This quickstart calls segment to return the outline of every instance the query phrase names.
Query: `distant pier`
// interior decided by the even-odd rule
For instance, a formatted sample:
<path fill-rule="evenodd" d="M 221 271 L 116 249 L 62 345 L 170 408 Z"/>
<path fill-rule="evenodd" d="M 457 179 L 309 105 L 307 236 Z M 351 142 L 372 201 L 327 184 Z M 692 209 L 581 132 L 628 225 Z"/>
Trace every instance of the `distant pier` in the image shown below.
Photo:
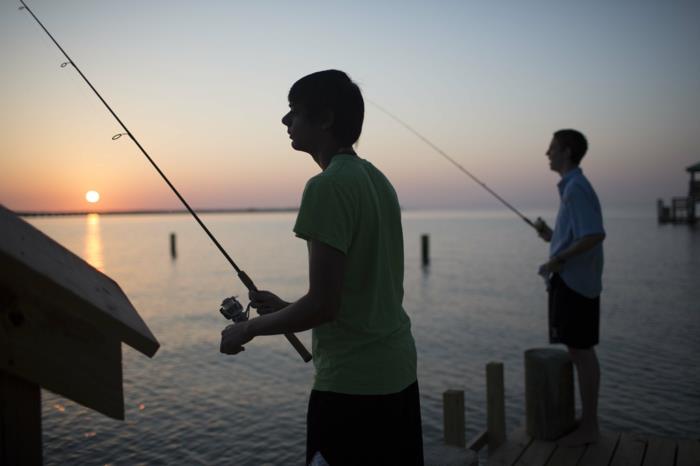
<path fill-rule="evenodd" d="M 657 210 L 658 222 L 662 224 L 669 223 L 694 224 L 698 221 L 698 211 L 697 204 L 700 203 L 700 179 L 696 179 L 696 173 L 700 173 L 700 162 L 697 163 L 685 169 L 690 175 L 688 195 L 680 197 L 673 197 L 669 206 L 666 206 L 662 199 L 658 199 L 657 204 Z"/>

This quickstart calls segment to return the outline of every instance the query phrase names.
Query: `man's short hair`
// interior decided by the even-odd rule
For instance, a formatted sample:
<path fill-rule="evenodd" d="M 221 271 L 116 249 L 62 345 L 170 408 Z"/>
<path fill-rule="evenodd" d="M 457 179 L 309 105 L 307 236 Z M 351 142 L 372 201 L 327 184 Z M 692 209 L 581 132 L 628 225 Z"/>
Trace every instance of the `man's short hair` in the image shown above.
<path fill-rule="evenodd" d="M 586 153 L 588 148 L 588 144 L 584 135 L 579 131 L 572 129 L 563 129 L 555 132 L 554 135 L 562 149 L 569 148 L 571 153 L 571 160 L 575 165 L 579 165 L 582 159 Z"/>
<path fill-rule="evenodd" d="M 344 72 L 336 70 L 326 70 L 313 73 L 300 79 L 292 85 L 288 95 L 289 104 L 300 106 L 306 112 L 308 117 L 312 119 L 322 118 L 327 111 L 332 112 L 334 118 L 330 131 L 337 142 L 343 146 L 351 146 L 358 140 L 361 133 L 364 115 L 364 103 L 360 89 Z"/>

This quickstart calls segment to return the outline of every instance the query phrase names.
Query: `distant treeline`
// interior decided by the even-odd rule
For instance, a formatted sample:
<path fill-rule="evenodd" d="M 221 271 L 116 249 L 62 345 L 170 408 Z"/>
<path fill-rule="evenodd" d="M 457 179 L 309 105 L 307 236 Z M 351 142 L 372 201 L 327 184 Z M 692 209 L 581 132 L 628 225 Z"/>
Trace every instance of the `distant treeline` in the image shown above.
<path fill-rule="evenodd" d="M 15 212 L 18 216 L 28 217 L 51 216 L 81 216 L 95 213 L 101 215 L 148 215 L 171 214 L 190 214 L 186 209 L 154 209 L 152 210 L 128 210 L 106 211 L 19 211 Z M 239 208 L 235 209 L 231 208 L 213 209 L 194 209 L 198 214 L 213 213 L 260 213 L 283 212 L 294 212 L 298 211 L 298 207 L 287 207 L 285 208 Z"/>

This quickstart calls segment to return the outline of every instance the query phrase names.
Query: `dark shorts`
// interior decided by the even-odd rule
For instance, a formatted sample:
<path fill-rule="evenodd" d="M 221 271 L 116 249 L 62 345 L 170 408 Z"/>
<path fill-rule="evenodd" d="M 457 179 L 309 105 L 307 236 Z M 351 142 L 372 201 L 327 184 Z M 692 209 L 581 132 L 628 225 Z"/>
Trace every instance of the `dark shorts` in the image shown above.
<path fill-rule="evenodd" d="M 418 383 L 416 382 L 400 392 L 386 395 L 353 395 L 313 390 L 310 396 L 307 417 L 307 431 L 306 464 L 310 463 L 315 454 L 320 451 L 322 456 L 330 466 L 356 465 L 388 465 L 423 466 L 422 432 Z"/>
<path fill-rule="evenodd" d="M 587 349 L 599 343 L 600 298 L 587 298 L 568 287 L 558 274 L 553 274 L 549 295 L 549 327 L 550 343 L 562 343 L 570 347 L 580 349 Z"/>

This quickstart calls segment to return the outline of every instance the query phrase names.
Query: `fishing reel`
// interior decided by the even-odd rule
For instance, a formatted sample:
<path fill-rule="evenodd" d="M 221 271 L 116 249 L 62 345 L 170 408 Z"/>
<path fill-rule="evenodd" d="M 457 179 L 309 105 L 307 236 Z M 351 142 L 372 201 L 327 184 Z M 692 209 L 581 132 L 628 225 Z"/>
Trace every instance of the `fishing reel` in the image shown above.
<path fill-rule="evenodd" d="M 236 296 L 232 296 L 224 299 L 221 304 L 219 311 L 226 319 L 231 320 L 236 323 L 247 321 L 249 318 L 249 313 L 251 305 L 250 302 L 244 310 L 243 305 L 238 300 Z"/>

